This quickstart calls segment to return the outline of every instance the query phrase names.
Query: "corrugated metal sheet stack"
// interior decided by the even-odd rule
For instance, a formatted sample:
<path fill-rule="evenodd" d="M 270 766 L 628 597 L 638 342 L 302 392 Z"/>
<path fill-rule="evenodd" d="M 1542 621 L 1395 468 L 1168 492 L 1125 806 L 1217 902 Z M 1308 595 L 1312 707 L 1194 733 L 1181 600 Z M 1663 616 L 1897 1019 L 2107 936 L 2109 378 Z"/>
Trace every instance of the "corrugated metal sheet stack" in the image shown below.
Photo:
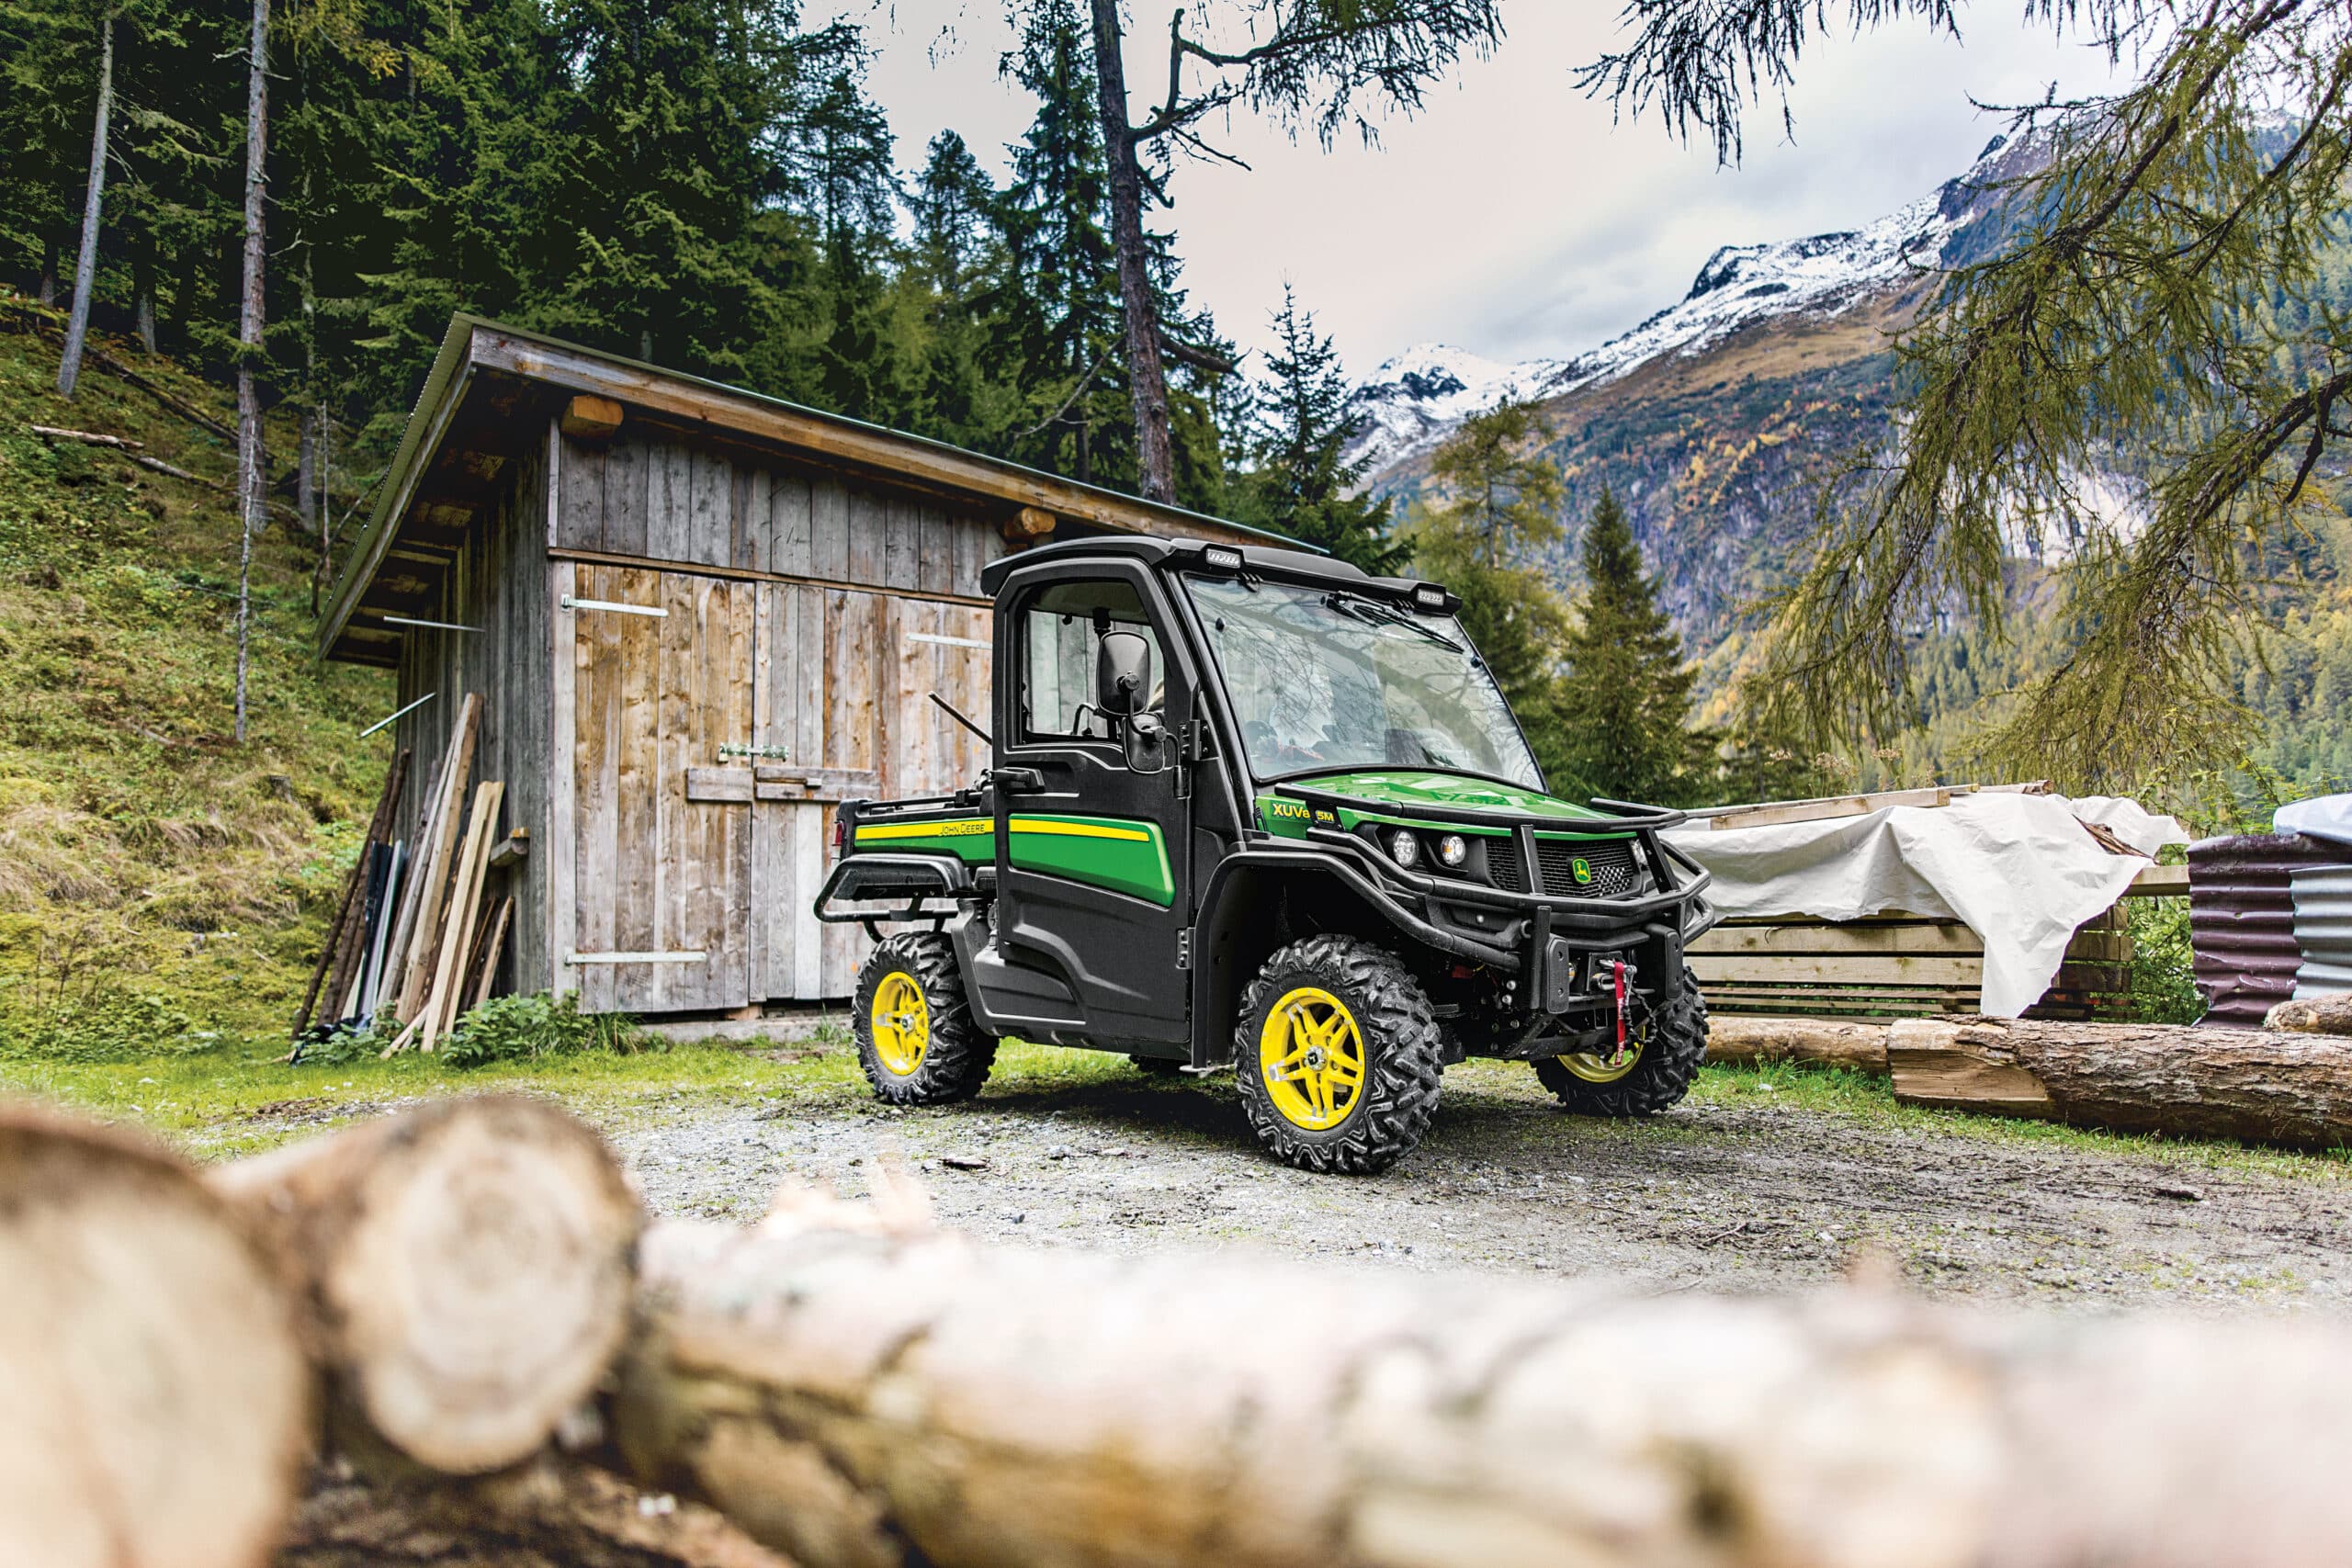
<path fill-rule="evenodd" d="M 2340 874 L 2326 888 L 2352 887 L 2345 847 L 2297 834 L 2262 834 L 2208 839 L 2189 845 L 2191 929 L 2196 983 L 2210 1003 L 2203 1023 L 2259 1028 L 2269 1008 L 2294 996 L 2303 958 L 2297 934 L 2295 874 L 2327 868 Z M 2313 897 L 2352 913 L 2352 891 L 2331 897 L 2315 879 Z"/>
<path fill-rule="evenodd" d="M 2290 874 L 2295 934 L 2303 959 L 2296 976 L 2296 998 L 2352 992 L 2352 864 L 2298 868 Z M 2352 849 L 2339 844 L 2328 846 L 2339 854 L 2352 859 Z"/>

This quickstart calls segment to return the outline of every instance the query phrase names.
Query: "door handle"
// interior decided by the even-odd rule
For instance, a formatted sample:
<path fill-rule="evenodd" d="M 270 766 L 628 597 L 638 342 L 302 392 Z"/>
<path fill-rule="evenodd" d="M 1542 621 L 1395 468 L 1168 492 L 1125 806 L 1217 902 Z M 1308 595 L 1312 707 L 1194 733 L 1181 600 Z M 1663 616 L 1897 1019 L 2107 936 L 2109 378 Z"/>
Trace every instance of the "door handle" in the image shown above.
<path fill-rule="evenodd" d="M 999 791 L 1006 795 L 1033 794 L 1042 793 L 1045 788 L 1045 779 L 1039 770 L 1024 767 L 1008 767 L 993 769 L 988 778 Z"/>

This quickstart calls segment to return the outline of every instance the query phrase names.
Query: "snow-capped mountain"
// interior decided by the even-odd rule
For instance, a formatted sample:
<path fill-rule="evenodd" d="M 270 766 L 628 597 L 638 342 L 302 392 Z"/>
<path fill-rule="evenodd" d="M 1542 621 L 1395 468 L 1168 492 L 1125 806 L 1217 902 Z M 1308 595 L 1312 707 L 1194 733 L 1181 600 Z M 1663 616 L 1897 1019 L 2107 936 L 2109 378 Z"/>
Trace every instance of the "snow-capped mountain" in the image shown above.
<path fill-rule="evenodd" d="M 1442 344 L 1419 344 L 1381 365 L 1353 396 L 1363 422 L 1349 456 L 1368 461 L 1367 472 L 1375 482 L 1383 472 L 1430 451 L 1464 418 L 1508 396 L 1553 398 L 1609 383 L 1664 356 L 1696 357 L 1749 326 L 1773 320 L 1833 317 L 1918 283 L 1949 258 L 1955 238 L 1981 216 L 1984 189 L 2016 154 L 1997 137 L 1965 175 L 1864 228 L 1771 243 L 1724 245 L 1708 257 L 1685 297 L 1624 333 L 1578 355 L 1504 365 Z"/>

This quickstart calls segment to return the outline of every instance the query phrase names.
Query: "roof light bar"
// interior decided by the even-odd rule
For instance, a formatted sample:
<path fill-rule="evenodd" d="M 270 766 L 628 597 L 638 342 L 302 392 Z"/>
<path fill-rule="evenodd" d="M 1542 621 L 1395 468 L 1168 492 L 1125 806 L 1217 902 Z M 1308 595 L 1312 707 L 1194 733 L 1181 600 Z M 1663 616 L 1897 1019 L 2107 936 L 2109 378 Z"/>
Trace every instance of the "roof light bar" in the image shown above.
<path fill-rule="evenodd" d="M 1430 611 L 1442 611 L 1446 606 L 1449 595 L 1446 591 L 1439 586 L 1425 583 L 1416 585 L 1413 591 L 1413 599 L 1419 608 Z"/>
<path fill-rule="evenodd" d="M 1239 549 L 1227 547 L 1211 546 L 1203 549 L 1202 559 L 1206 567 L 1219 571 L 1238 572 L 1245 564 L 1243 555 Z"/>

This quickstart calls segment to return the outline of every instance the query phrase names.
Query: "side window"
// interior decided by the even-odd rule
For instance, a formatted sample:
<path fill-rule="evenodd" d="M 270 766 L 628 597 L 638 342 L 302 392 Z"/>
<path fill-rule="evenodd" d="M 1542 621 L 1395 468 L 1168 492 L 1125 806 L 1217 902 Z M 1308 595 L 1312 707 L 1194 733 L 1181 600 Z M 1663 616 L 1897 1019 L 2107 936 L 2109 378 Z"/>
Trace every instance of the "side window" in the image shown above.
<path fill-rule="evenodd" d="M 1021 663 L 1020 739 L 1025 740 L 1080 739 L 1108 741 L 1114 739 L 1111 723 L 1093 707 L 1096 653 L 1102 636 L 1113 629 L 1140 633 L 1152 647 L 1153 692 L 1148 705 L 1164 713 L 1166 669 L 1164 650 L 1135 587 L 1118 580 L 1091 580 L 1052 583 L 1023 602 L 1020 614 Z"/>

